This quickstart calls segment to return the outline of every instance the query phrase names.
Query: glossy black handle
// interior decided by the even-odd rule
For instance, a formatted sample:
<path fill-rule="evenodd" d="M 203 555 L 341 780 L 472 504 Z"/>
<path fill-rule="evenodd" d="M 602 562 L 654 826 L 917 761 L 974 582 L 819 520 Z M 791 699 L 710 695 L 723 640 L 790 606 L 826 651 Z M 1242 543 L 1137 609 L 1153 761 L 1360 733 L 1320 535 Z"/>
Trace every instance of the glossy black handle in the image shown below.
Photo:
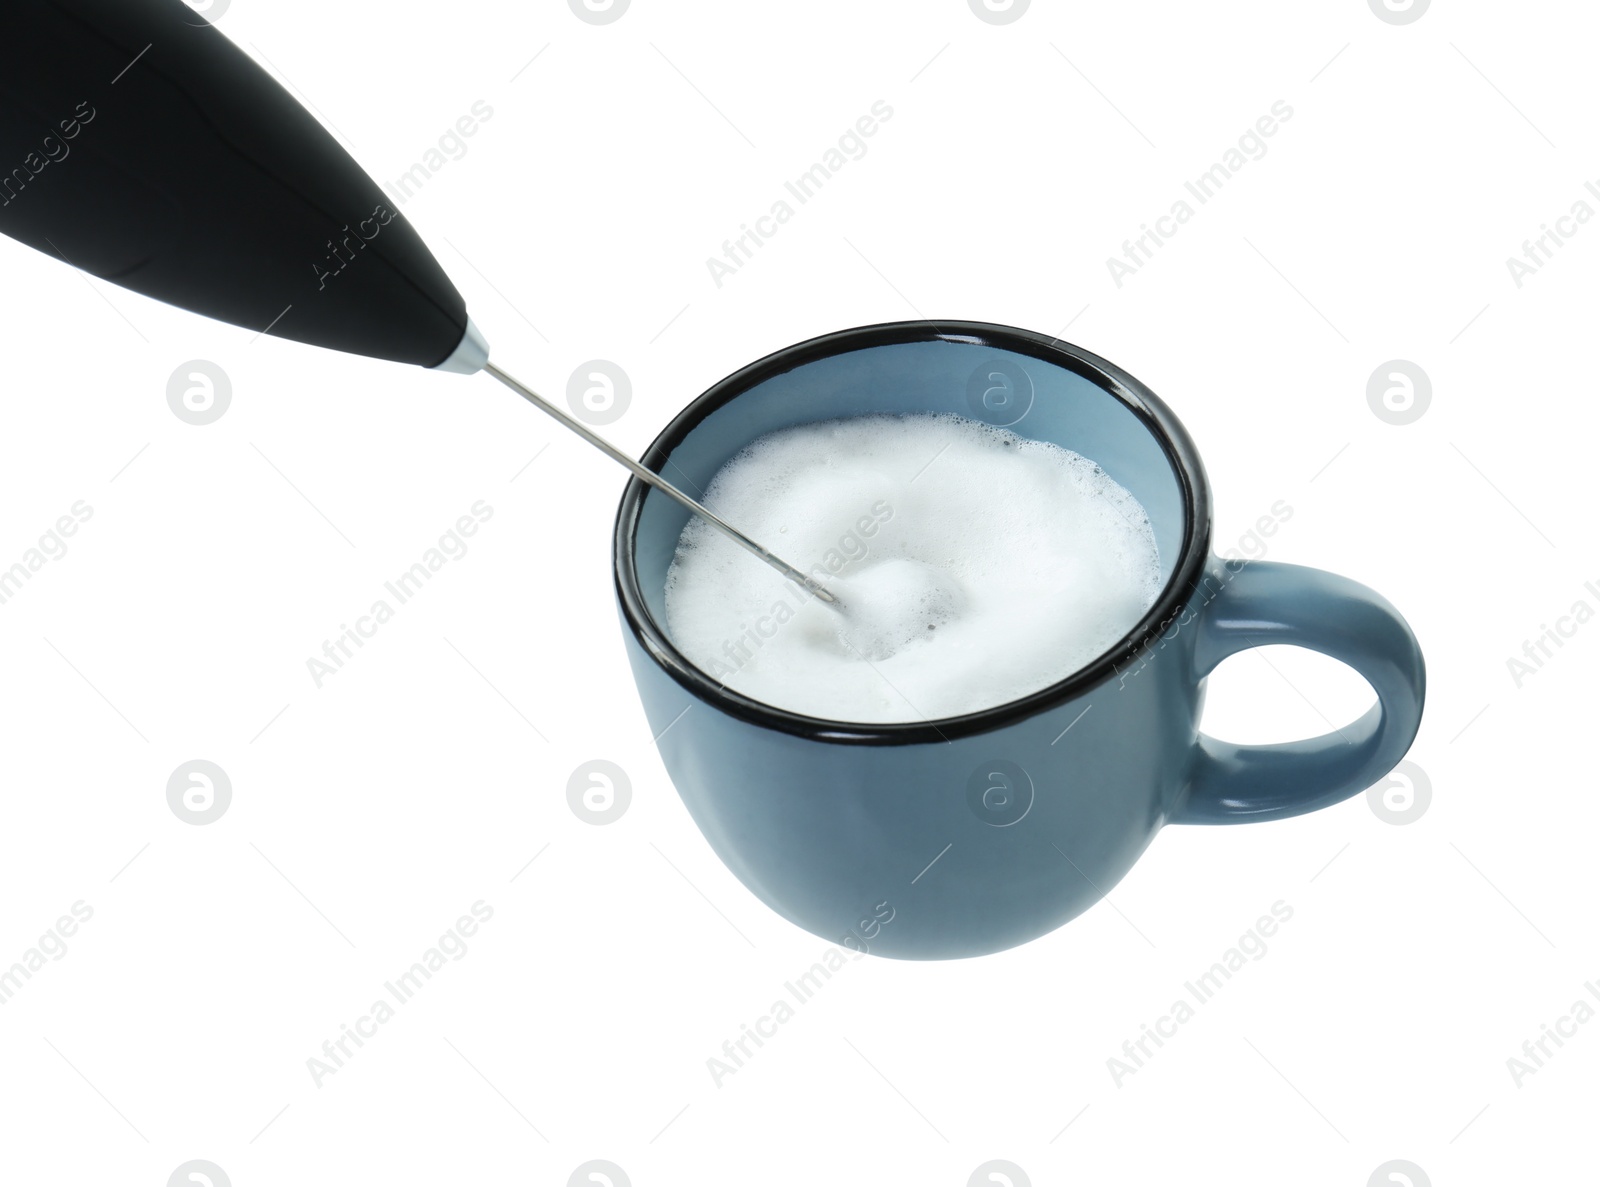
<path fill-rule="evenodd" d="M 468 324 L 464 301 L 416 232 L 377 185 L 298 101 L 182 0 L 0 0 L 0 232 L 106 280 L 221 321 L 332 349 L 430 367 L 445 361 L 463 340 Z"/>

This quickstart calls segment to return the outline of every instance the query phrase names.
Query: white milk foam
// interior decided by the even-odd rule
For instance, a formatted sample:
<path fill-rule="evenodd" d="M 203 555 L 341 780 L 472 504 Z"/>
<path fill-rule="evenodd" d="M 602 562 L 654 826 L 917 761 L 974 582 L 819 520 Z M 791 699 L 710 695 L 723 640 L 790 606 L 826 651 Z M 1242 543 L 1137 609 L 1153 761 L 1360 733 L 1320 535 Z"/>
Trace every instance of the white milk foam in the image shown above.
<path fill-rule="evenodd" d="M 811 716 L 866 724 L 945 718 L 1003 704 L 1062 680 L 1120 640 L 1155 602 L 1161 583 L 1157 546 L 1146 509 L 1094 462 L 1064 448 L 951 414 L 866 415 L 797 426 L 760 437 L 723 465 L 703 500 L 725 519 L 837 593 L 848 609 L 843 617 L 694 516 L 683 529 L 665 586 L 667 633 L 690 660 L 725 686 L 767 704 Z"/>

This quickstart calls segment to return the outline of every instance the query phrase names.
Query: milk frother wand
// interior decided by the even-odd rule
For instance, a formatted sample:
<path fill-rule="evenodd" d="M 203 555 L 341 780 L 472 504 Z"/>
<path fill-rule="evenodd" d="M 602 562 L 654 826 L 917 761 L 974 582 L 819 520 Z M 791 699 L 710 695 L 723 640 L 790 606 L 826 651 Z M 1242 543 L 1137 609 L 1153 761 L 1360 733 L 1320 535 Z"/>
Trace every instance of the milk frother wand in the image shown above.
<path fill-rule="evenodd" d="M 837 611 L 844 608 L 836 595 L 488 360 L 489 344 L 466 313 L 464 301 L 416 231 L 323 126 L 256 63 L 181 0 L 0 0 L 0 232 L 102 279 L 220 321 L 313 345 L 460 374 L 488 374 Z"/>
<path fill-rule="evenodd" d="M 617 449 L 581 422 L 570 416 L 485 358 L 483 370 L 538 408 L 556 419 L 648 484 L 673 498 L 789 579 L 798 583 L 813 595 L 842 612 L 845 608 L 838 596 L 812 577 L 786 562 L 724 520 L 702 504 L 657 474 Z M 469 320 L 469 333 L 475 329 Z"/>

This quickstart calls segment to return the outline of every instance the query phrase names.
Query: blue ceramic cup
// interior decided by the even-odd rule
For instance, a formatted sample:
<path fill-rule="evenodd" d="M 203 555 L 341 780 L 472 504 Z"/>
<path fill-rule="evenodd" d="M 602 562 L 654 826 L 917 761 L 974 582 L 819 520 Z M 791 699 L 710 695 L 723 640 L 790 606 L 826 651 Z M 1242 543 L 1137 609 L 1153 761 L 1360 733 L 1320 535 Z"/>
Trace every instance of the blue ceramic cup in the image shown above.
<path fill-rule="evenodd" d="M 664 582 L 687 512 L 634 479 L 622 497 L 614 535 L 615 584 L 630 663 L 665 766 L 696 823 L 730 870 L 773 910 L 822 938 L 885 956 L 930 960 L 992 953 L 1039 937 L 1088 909 L 1122 878 L 1163 825 L 1271 821 L 1335 804 L 1376 782 L 1404 755 L 1418 729 L 1424 698 L 1424 664 L 1412 631 L 1390 603 L 1361 584 L 1315 569 L 1212 555 L 1209 486 L 1194 445 L 1170 410 L 1134 377 L 1088 352 L 1033 332 L 983 323 L 918 321 L 853 328 L 783 349 L 724 379 L 689 405 L 646 451 L 644 463 L 691 490 L 704 489 L 720 466 L 757 436 L 800 423 L 871 413 L 954 412 L 1062 445 L 1096 461 L 1150 512 L 1165 580 L 1157 602 L 1126 637 L 1091 663 L 1028 697 L 963 716 L 909 723 L 865 724 L 808 717 L 764 704 L 726 688 L 679 653 L 664 628 Z M 1321 737 L 1277 745 L 1238 746 L 1198 733 L 1206 676 L 1227 655 L 1268 643 L 1307 647 L 1349 664 L 1372 685 L 1378 702 L 1359 720 Z"/>

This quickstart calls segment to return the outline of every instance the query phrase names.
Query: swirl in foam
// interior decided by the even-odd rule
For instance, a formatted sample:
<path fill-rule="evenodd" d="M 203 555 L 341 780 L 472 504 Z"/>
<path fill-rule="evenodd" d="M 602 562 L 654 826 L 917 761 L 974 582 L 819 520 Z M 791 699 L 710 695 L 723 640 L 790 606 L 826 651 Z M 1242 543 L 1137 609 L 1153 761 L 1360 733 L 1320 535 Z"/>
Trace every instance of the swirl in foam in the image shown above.
<path fill-rule="evenodd" d="M 1159 595 L 1161 564 L 1146 509 L 1094 462 L 1064 448 L 950 414 L 860 416 L 797 426 L 760 437 L 723 465 L 706 491 L 706 504 L 748 534 L 825 582 L 847 605 L 842 616 L 756 560 L 695 517 L 684 528 L 665 584 L 667 630 L 689 660 L 727 686 L 756 700 L 810 716 L 864 724 L 939 719 L 1004 704 L 1064 679 L 1109 648 L 1135 625 Z"/>

